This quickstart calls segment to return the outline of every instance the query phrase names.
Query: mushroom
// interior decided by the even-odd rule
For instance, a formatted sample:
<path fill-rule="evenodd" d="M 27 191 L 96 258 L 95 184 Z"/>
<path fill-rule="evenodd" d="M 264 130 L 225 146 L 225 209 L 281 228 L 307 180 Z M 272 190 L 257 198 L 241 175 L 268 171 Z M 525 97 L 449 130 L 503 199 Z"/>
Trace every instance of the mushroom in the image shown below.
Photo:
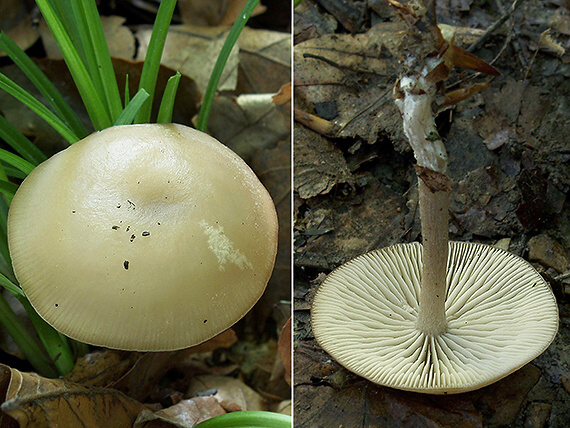
<path fill-rule="evenodd" d="M 524 259 L 500 249 L 481 244 L 461 242 L 450 242 L 447 275 L 447 288 L 442 296 L 445 302 L 445 331 L 437 334 L 431 333 L 418 323 L 421 304 L 422 272 L 422 246 L 418 243 L 398 244 L 359 256 L 333 271 L 318 289 L 313 301 L 311 316 L 312 329 L 319 344 L 345 368 L 373 382 L 403 390 L 437 394 L 458 393 L 477 389 L 505 377 L 542 353 L 554 338 L 558 325 L 558 315 L 556 303 L 548 284 Z"/>
<path fill-rule="evenodd" d="M 492 67 L 443 39 L 435 24 L 435 10 L 431 8 L 405 8 L 401 2 L 390 0 L 416 24 L 404 45 L 404 62 L 407 70 L 396 84 L 395 97 L 403 119 L 403 128 L 416 157 L 423 244 L 400 244 L 360 256 L 335 270 L 325 279 L 314 296 L 311 313 L 311 324 L 316 339 L 322 348 L 346 368 L 376 383 L 400 389 L 438 394 L 455 393 L 473 390 L 501 379 L 541 354 L 554 339 L 558 328 L 558 308 L 550 287 L 528 262 L 507 252 L 483 244 L 448 242 L 448 215 L 451 181 L 447 176 L 447 152 L 436 127 L 434 117 L 439 105 L 449 105 L 449 100 L 440 91 L 452 65 L 465 65 L 490 74 L 498 74 Z M 423 2 L 413 0 L 412 6 Z"/>
<path fill-rule="evenodd" d="M 228 148 L 210 136 L 185 126 L 172 124 L 115 126 L 92 134 L 41 164 L 23 181 L 11 204 L 8 220 L 8 240 L 15 273 L 26 295 L 41 317 L 63 334 L 86 343 L 118 349 L 145 351 L 174 350 L 199 344 L 228 328 L 244 316 L 262 295 L 272 273 L 277 249 L 277 217 L 271 197 L 247 164 Z"/>

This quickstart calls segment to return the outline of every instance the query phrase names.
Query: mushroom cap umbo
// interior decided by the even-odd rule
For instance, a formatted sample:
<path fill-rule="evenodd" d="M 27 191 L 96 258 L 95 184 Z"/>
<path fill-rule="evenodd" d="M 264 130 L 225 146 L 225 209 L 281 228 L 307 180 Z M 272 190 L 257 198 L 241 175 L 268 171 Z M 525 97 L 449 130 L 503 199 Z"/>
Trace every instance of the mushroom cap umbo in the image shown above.
<path fill-rule="evenodd" d="M 334 270 L 324 281 L 314 296 L 311 314 L 311 324 L 316 339 L 323 349 L 345 368 L 373 382 L 398 389 L 435 394 L 467 392 L 492 383 L 515 371 L 542 353 L 554 339 L 558 328 L 558 308 L 550 287 L 529 263 L 517 256 L 497 248 L 481 244 L 458 242 L 450 242 L 447 281 L 446 312 L 448 327 L 446 332 L 438 336 L 422 334 L 416 327 L 422 270 L 422 245 L 417 243 L 396 245 L 362 255 Z"/>
<path fill-rule="evenodd" d="M 261 296 L 272 274 L 277 248 L 277 217 L 272 199 L 257 177 L 239 156 L 210 136 L 185 126 L 172 124 L 115 126 L 92 134 L 41 164 L 24 180 L 11 203 L 8 220 L 8 240 L 15 273 L 26 295 L 41 317 L 63 334 L 86 343 L 118 349 L 148 351 L 181 349 L 203 342 L 228 328 L 245 315 Z"/>

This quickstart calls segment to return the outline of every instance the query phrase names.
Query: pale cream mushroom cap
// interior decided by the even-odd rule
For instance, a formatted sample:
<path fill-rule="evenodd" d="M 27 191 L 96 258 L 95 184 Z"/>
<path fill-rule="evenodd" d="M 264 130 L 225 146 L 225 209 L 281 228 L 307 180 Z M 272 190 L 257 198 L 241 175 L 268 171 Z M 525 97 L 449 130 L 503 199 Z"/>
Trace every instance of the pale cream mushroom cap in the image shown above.
<path fill-rule="evenodd" d="M 349 370 L 373 382 L 398 389 L 436 394 L 457 393 L 477 389 L 501 379 L 540 355 L 554 339 L 558 328 L 558 309 L 551 288 L 528 262 L 506 251 L 482 244 L 451 242 L 448 263 L 446 313 L 449 327 L 444 334 L 437 336 L 425 335 L 416 329 L 422 265 L 422 247 L 419 243 L 395 245 L 359 256 L 333 271 L 325 280 L 314 297 L 311 315 L 312 330 L 319 344 L 338 362 Z"/>
<path fill-rule="evenodd" d="M 79 341 L 111 348 L 146 351 L 182 349 L 202 342 L 228 328 L 245 315 L 261 296 L 272 274 L 277 248 L 277 217 L 271 197 L 256 176 L 240 157 L 212 137 L 185 126 L 170 124 L 114 127 L 92 134 L 38 166 L 22 183 L 11 204 L 8 221 L 8 238 L 15 274 L 32 305 L 45 320 L 60 332 Z"/>

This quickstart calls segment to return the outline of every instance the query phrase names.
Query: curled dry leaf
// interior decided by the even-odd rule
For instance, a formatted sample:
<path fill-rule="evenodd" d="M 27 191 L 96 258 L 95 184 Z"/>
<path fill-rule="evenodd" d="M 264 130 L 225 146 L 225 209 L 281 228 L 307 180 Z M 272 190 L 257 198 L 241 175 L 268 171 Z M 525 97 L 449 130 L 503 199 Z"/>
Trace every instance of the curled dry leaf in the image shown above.
<path fill-rule="evenodd" d="M 196 397 L 192 399 L 184 400 L 170 407 L 155 412 L 145 409 L 143 410 L 134 424 L 132 428 L 153 427 L 158 426 L 162 427 L 191 428 L 203 421 L 226 413 L 226 411 L 222 406 L 216 397 L 212 396 L 206 397 Z"/>
<path fill-rule="evenodd" d="M 144 409 L 143 405 L 119 392 L 111 389 L 92 387 L 87 387 L 60 379 L 46 379 L 34 373 L 23 373 L 2 364 L 0 384 L 9 383 L 7 388 L 5 397 L 0 398 L 4 402 L 1 406 L 2 411 L 18 421 L 20 428 L 30 427 L 83 426 L 131 426 L 138 415 Z"/>
<path fill-rule="evenodd" d="M 203 375 L 194 377 L 191 382 L 186 395 L 193 397 L 202 396 L 206 394 L 215 396 L 225 410 L 229 412 L 251 410 L 267 410 L 267 405 L 262 397 L 255 391 L 240 380 L 234 378 L 222 376 Z"/>
<path fill-rule="evenodd" d="M 294 186 L 300 197 L 304 199 L 308 199 L 315 196 L 329 193 L 337 183 L 351 183 L 353 179 L 342 153 L 334 144 L 324 137 L 305 128 L 298 127 L 295 131 L 295 154 L 294 158 L 295 178 Z"/>

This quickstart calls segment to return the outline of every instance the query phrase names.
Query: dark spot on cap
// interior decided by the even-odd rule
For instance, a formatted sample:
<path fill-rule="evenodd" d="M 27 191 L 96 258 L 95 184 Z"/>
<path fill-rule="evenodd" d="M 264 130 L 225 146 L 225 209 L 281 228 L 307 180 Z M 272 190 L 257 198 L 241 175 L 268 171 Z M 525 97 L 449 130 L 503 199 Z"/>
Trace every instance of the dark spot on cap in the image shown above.
<path fill-rule="evenodd" d="M 119 228 L 119 226 L 115 225 L 113 226 L 112 227 L 113 230 L 118 230 Z"/>
<path fill-rule="evenodd" d="M 57 308 L 59 306 L 58 302 L 57 304 L 56 302 L 54 306 Z"/>
<path fill-rule="evenodd" d="M 206 318 L 203 322 L 204 324 L 207 323 L 208 320 Z"/>
<path fill-rule="evenodd" d="M 161 225 L 161 223 L 159 222 L 156 223 L 159 225 Z"/>
<path fill-rule="evenodd" d="M 136 237 L 134 234 L 132 236 L 131 234 L 130 241 L 131 242 L 133 242 Z"/>
<path fill-rule="evenodd" d="M 72 213 L 76 213 L 76 211 L 74 210 L 72 210 Z"/>
<path fill-rule="evenodd" d="M 129 261 L 127 260 L 125 260 L 123 264 L 126 271 L 127 270 L 129 269 Z"/>
<path fill-rule="evenodd" d="M 151 233 L 147 231 L 143 231 L 142 234 L 142 236 L 149 236 L 150 234 Z"/>
<path fill-rule="evenodd" d="M 121 204 L 117 204 L 116 208 L 117 206 L 117 208 L 121 208 Z"/>
<path fill-rule="evenodd" d="M 127 226 L 126 231 L 128 232 L 130 230 L 130 226 Z"/>

